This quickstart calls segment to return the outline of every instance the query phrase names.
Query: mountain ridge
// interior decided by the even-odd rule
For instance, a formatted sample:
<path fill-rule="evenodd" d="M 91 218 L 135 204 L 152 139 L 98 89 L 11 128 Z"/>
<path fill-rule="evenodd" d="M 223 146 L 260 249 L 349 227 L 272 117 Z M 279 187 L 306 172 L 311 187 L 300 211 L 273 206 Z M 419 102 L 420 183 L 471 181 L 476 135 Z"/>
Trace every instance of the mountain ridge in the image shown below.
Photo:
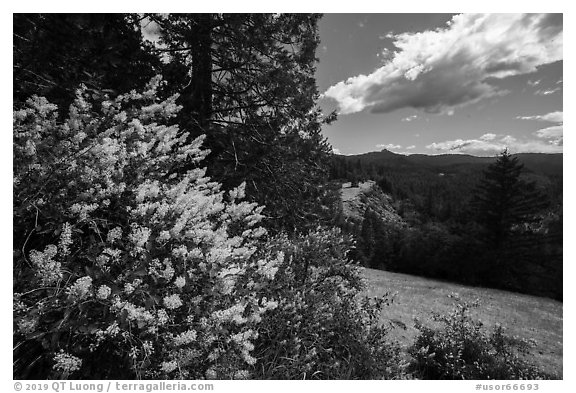
<path fill-rule="evenodd" d="M 496 156 L 486 157 L 467 154 L 448 154 L 430 155 L 419 153 L 407 155 L 395 153 L 386 149 L 353 155 L 334 155 L 339 159 L 354 162 L 359 161 L 363 164 L 369 164 L 406 168 L 425 168 L 434 170 L 447 169 L 465 166 L 484 166 L 488 165 L 496 160 Z M 525 165 L 526 170 L 533 172 L 538 172 L 550 175 L 562 175 L 563 167 L 563 153 L 516 153 L 511 156 L 517 157 L 521 163 Z"/>

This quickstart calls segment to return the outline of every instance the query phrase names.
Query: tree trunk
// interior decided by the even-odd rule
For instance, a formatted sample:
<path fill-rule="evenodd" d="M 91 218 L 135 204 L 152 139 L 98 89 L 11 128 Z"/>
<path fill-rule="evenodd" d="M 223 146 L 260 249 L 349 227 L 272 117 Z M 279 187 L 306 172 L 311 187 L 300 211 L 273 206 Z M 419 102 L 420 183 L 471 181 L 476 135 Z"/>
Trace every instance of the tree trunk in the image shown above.
<path fill-rule="evenodd" d="M 194 48 L 189 52 L 192 56 L 192 63 L 190 73 L 190 82 L 183 90 L 181 96 L 181 102 L 183 106 L 182 112 L 186 119 L 184 126 L 186 131 L 190 132 L 192 138 L 201 134 L 205 134 L 209 133 L 212 110 L 212 55 L 211 51 L 212 43 L 212 14 L 197 14 L 192 17 L 192 22 L 185 38 L 190 48 Z"/>

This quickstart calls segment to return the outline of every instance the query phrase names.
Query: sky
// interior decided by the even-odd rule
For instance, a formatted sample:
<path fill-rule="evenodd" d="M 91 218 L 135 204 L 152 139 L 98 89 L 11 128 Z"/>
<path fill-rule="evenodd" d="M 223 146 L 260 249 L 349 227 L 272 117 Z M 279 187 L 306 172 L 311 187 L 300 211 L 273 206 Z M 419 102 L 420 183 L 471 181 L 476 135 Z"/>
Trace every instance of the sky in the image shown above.
<path fill-rule="evenodd" d="M 316 76 L 321 98 L 319 103 L 324 112 L 338 111 L 338 120 L 322 130 L 336 153 L 350 155 L 385 149 L 402 154 L 422 153 L 427 154 L 463 153 L 481 156 L 494 156 L 507 147 L 512 153 L 527 152 L 562 153 L 563 147 L 563 14 L 325 14 L 319 23 L 320 42 L 316 54 L 319 60 Z"/>

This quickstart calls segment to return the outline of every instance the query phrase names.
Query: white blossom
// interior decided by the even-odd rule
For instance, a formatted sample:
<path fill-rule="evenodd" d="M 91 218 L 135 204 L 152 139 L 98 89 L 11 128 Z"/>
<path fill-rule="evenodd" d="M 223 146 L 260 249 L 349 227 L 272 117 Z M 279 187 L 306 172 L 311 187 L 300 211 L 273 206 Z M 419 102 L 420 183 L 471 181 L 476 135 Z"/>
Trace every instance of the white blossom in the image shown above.
<path fill-rule="evenodd" d="M 174 294 L 169 296 L 164 297 L 163 302 L 165 307 L 169 309 L 176 309 L 182 306 L 183 304 L 178 294 Z"/>
<path fill-rule="evenodd" d="M 176 278 L 174 283 L 176 287 L 181 289 L 182 288 L 185 286 L 186 282 L 186 281 L 185 277 L 181 276 L 180 276 Z"/>
<path fill-rule="evenodd" d="M 98 207 L 98 205 L 94 203 L 90 204 L 84 203 L 74 203 L 70 208 L 70 212 L 71 212 L 78 215 L 80 221 L 82 221 L 86 220 L 89 216 L 89 214 L 96 210 Z"/>
<path fill-rule="evenodd" d="M 189 344 L 195 341 L 197 336 L 197 332 L 194 330 L 189 330 L 187 331 L 182 333 L 175 337 L 173 341 L 176 346 L 181 346 Z"/>
<path fill-rule="evenodd" d="M 250 374 L 249 371 L 245 370 L 236 370 L 234 374 L 234 379 L 237 380 L 245 380 L 250 378 Z"/>
<path fill-rule="evenodd" d="M 57 247 L 54 245 L 47 245 L 43 253 L 36 250 L 32 250 L 29 255 L 32 263 L 36 269 L 36 275 L 44 286 L 53 285 L 62 278 L 61 266 L 60 262 L 53 260 L 57 253 Z"/>
<path fill-rule="evenodd" d="M 150 229 L 142 226 L 133 225 L 132 230 L 129 236 L 130 240 L 134 244 L 136 248 L 141 248 L 145 245 L 149 238 L 151 231 Z"/>
<path fill-rule="evenodd" d="M 67 222 L 63 225 L 62 230 L 60 235 L 60 239 L 58 247 L 61 251 L 62 256 L 63 255 L 67 255 L 69 252 L 69 246 L 73 243 L 72 240 L 72 229 L 71 225 Z"/>
<path fill-rule="evenodd" d="M 101 285 L 98 289 L 97 294 L 97 298 L 102 300 L 106 299 L 110 296 L 111 292 L 111 288 L 105 285 Z"/>
<path fill-rule="evenodd" d="M 112 243 L 113 243 L 117 240 L 119 240 L 122 236 L 122 229 L 119 227 L 115 227 L 108 232 L 107 237 L 107 242 Z"/>
<path fill-rule="evenodd" d="M 60 371 L 66 375 L 68 375 L 75 371 L 79 370 L 82 364 L 82 360 L 79 358 L 61 350 L 59 353 L 54 356 L 55 365 L 52 367 L 56 370 Z"/>
<path fill-rule="evenodd" d="M 170 373 L 178 368 L 178 366 L 177 362 L 172 360 L 172 361 L 167 362 L 163 362 L 161 366 L 161 370 L 166 373 Z"/>
<path fill-rule="evenodd" d="M 72 286 L 67 289 L 67 293 L 74 298 L 78 300 L 81 300 L 89 296 L 90 296 L 90 292 L 92 285 L 92 278 L 89 276 L 85 276 L 76 280 Z"/>
<path fill-rule="evenodd" d="M 132 294 L 134 292 L 135 288 L 135 286 L 131 283 L 126 283 L 124 286 L 124 293 L 126 293 L 128 295 Z"/>
<path fill-rule="evenodd" d="M 45 179 L 57 170 L 58 189 L 30 196 L 30 202 L 42 198 L 45 207 L 65 200 L 68 205 L 60 206 L 62 220 L 54 225 L 62 230 L 58 244 L 29 252 L 29 260 L 41 285 L 58 287 L 50 301 L 84 300 L 92 296 L 100 300 L 97 305 L 112 314 L 113 321 L 94 321 L 97 327 L 91 330 L 90 350 L 94 350 L 107 341 L 114 347 L 128 343 L 134 345 L 129 353 L 135 359 L 147 356 L 152 363 L 148 371 L 171 373 L 178 369 L 182 376 L 204 377 L 193 368 L 194 358 L 205 354 L 209 362 L 226 362 L 254 364 L 256 360 L 251 354 L 263 314 L 279 305 L 276 301 L 258 298 L 255 294 L 273 279 L 283 260 L 279 255 L 262 256 L 258 238 L 266 235 L 266 230 L 257 225 L 263 218 L 261 205 L 241 201 L 245 196 L 245 182 L 228 193 L 221 190 L 221 185 L 206 177 L 207 168 L 195 168 L 183 173 L 172 169 L 202 161 L 210 152 L 201 148 L 204 135 L 190 142 L 188 133 L 162 121 L 174 116 L 178 109 L 175 95 L 162 102 L 154 97 L 161 80 L 157 77 L 143 93 L 133 91 L 103 102 L 100 108 L 92 108 L 80 89 L 65 121 L 61 123 L 46 100 L 37 98 L 31 101 L 32 107 L 14 113 L 14 143 L 18 166 L 14 175 L 14 190 L 26 190 L 24 173 L 31 172 L 35 178 Z M 94 288 L 89 275 L 75 280 L 62 280 L 64 273 L 84 271 L 84 264 L 94 271 L 95 281 L 106 277 L 106 284 Z M 18 316 L 16 320 L 18 331 L 35 333 L 43 319 Z M 219 376 L 220 364 L 204 373 L 206 378 L 231 377 L 242 379 L 250 377 L 246 370 L 230 370 Z M 62 354 L 57 369 L 68 374 L 80 368 L 81 359 Z M 232 354 L 216 347 L 218 343 L 231 343 L 239 348 Z M 87 334 L 66 324 L 72 338 Z M 73 241 L 73 228 L 81 233 L 82 244 Z M 73 244 L 79 249 L 78 258 L 68 257 Z M 37 313 L 41 306 L 23 303 Z M 35 290 L 39 285 L 35 279 L 28 289 Z M 153 348 L 163 349 L 152 357 Z M 202 310 L 187 313 L 185 309 Z M 65 306 L 79 307 L 80 303 Z"/>
<path fill-rule="evenodd" d="M 217 378 L 217 372 L 213 368 L 209 368 L 205 373 L 206 379 L 211 380 L 213 380 Z"/>
<path fill-rule="evenodd" d="M 111 309 L 118 314 L 120 314 L 124 311 L 126 311 L 126 318 L 131 321 L 139 323 L 143 325 L 148 325 L 154 321 L 154 316 L 145 308 L 126 301 L 122 301 L 117 298 L 114 301 Z"/>
<path fill-rule="evenodd" d="M 162 309 L 158 309 L 160 310 L 157 310 L 157 322 L 161 325 L 165 324 L 168 322 L 169 318 L 167 313 L 166 310 Z"/>

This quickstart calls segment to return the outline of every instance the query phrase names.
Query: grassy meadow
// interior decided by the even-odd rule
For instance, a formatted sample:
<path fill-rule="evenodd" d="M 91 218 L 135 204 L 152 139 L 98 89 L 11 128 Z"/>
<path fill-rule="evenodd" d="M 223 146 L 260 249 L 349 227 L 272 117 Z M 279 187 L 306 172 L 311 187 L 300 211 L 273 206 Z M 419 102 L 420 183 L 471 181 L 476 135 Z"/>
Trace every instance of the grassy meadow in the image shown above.
<path fill-rule="evenodd" d="M 414 317 L 430 323 L 431 312 L 448 313 L 455 302 L 448 295 L 458 293 L 462 299 L 471 302 L 478 297 L 481 306 L 472 311 L 473 318 L 482 321 L 489 330 L 498 322 L 505 328 L 508 335 L 536 340 L 537 345 L 532 350 L 533 358 L 529 360 L 543 370 L 557 374 L 562 378 L 563 354 L 563 303 L 555 300 L 493 289 L 471 287 L 403 274 L 371 269 L 363 269 L 368 282 L 367 295 L 376 296 L 389 292 L 395 293 L 392 305 L 387 308 L 382 316 L 382 320 L 395 326 L 391 333 L 391 337 L 397 340 L 405 347 L 413 343 L 418 332 L 414 327 Z"/>

